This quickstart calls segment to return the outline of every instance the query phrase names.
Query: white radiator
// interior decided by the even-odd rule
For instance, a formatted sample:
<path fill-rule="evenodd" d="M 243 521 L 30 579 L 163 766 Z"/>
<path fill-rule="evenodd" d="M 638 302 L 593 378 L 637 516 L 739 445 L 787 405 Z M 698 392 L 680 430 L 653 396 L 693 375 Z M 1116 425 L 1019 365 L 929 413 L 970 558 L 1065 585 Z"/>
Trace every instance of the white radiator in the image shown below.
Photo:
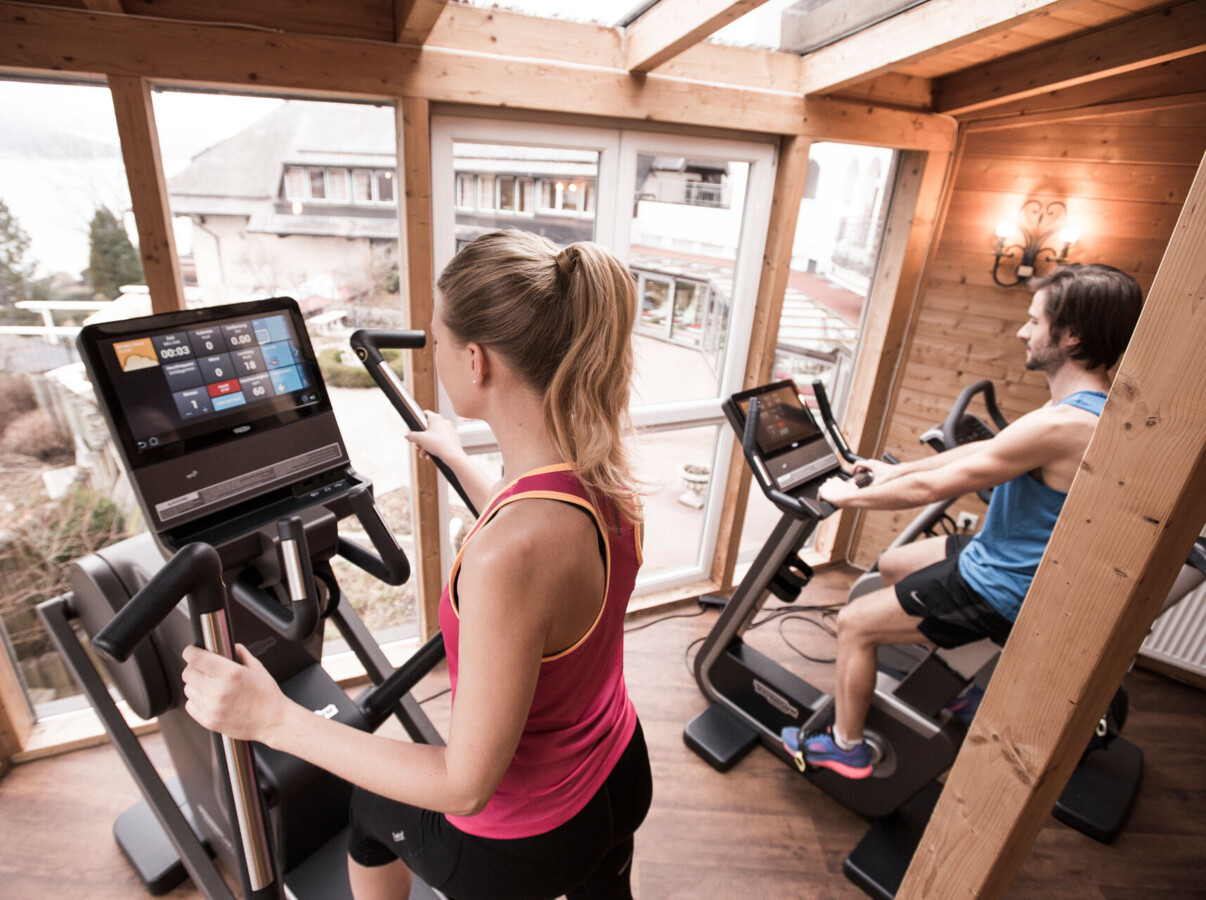
<path fill-rule="evenodd" d="M 1176 605 L 1157 618 L 1149 635 L 1139 650 L 1142 656 L 1206 678 L 1206 583 L 1189 593 Z"/>

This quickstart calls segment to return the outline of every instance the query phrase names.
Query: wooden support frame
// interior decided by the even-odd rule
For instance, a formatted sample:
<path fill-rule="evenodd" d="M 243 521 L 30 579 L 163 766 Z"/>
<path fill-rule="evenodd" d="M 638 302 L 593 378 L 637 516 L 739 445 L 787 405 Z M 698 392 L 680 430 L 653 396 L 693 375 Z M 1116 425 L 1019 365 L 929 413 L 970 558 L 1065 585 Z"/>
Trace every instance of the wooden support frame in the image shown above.
<path fill-rule="evenodd" d="M 936 80 L 934 84 L 934 104 L 937 109 L 948 114 L 961 115 L 1010 101 L 1014 101 L 1167 62 L 1206 50 L 1206 0 L 1194 1 L 1125 20 L 1111 26 L 983 64 Z"/>
<path fill-rule="evenodd" d="M 995 674 L 897 897 L 934 896 L 1002 896 L 1068 779 L 1098 719 L 1141 644 L 1206 517 L 1206 259 L 1199 250 L 1206 244 L 1206 162 L 1203 158 L 1134 335 L 1120 366 L 1100 421 Z"/>
<path fill-rule="evenodd" d="M 950 117 L 836 101 L 812 101 L 787 93 L 695 81 L 655 74 L 636 77 L 625 71 L 546 60 L 523 60 L 427 46 L 421 49 L 390 43 L 304 35 L 284 35 L 224 26 L 101 14 L 0 1 L 0 32 L 10 39 L 0 44 L 0 71 L 124 75 L 169 84 L 236 87 L 259 93 L 304 93 L 312 97 L 423 98 L 431 102 L 448 102 L 688 125 L 705 121 L 722 122 L 730 129 L 773 134 L 803 134 L 831 140 L 919 149 L 950 149 L 956 128 Z"/>
<path fill-rule="evenodd" d="M 397 102 L 396 123 L 398 134 L 398 171 L 402 173 L 404 202 L 399 214 L 401 247 L 400 280 L 406 287 L 405 311 L 409 327 L 426 328 L 432 317 L 434 298 L 434 268 L 432 222 L 430 104 L 424 99 L 402 98 Z M 439 514 L 439 494 L 441 487 L 437 470 L 429 461 L 420 458 L 417 447 L 410 445 L 412 524 L 415 546 L 415 601 L 419 616 L 420 638 L 425 640 L 438 631 L 438 606 L 442 584 Z M 432 348 L 428 347 L 421 351 L 408 351 L 404 356 L 405 377 L 409 391 L 423 409 L 435 409 L 437 405 L 437 387 Z"/>
<path fill-rule="evenodd" d="M 33 711 L 26 696 L 20 675 L 10 651 L 7 638 L 0 634 L 0 777 L 11 767 L 13 759 L 24 747 L 33 731 L 35 722 Z"/>
<path fill-rule="evenodd" d="M 856 33 L 804 57 L 800 90 L 806 95 L 832 92 L 933 54 L 1004 30 L 1032 18 L 1075 4 L 1078 0 L 1004 0 L 994 3 L 971 3 L 966 0 L 930 0 L 925 3 Z"/>
<path fill-rule="evenodd" d="M 725 26 L 764 4 L 767 0 L 661 0 L 626 29 L 626 68 L 633 72 L 649 72 Z"/>
<path fill-rule="evenodd" d="M 395 0 L 395 26 L 397 43 L 420 46 L 426 42 L 437 21 L 448 4 L 448 0 Z"/>
<path fill-rule="evenodd" d="M 765 382 L 771 373 L 790 266 L 793 244 L 807 177 L 811 140 L 800 136 L 787 136 L 781 139 L 766 241 L 756 302 L 755 316 L 742 386 L 746 389 Z M 718 534 L 711 579 L 723 590 L 732 585 L 751 482 L 751 475 L 740 447 L 735 444 L 730 459 L 723 507 L 724 511 Z"/>
<path fill-rule="evenodd" d="M 184 294 L 149 84 L 145 79 L 126 76 L 110 76 L 109 81 L 133 210 L 139 235 L 139 252 L 154 313 L 184 309 Z"/>
<path fill-rule="evenodd" d="M 882 427 L 894 395 L 895 376 L 903 360 L 913 314 L 922 292 L 921 288 L 944 203 L 953 153 L 906 151 L 900 155 L 899 173 L 886 226 L 875 279 L 864 316 L 865 324 L 842 428 L 854 452 L 873 458 L 885 451 Z M 826 521 L 817 536 L 817 550 L 824 555 L 847 554 L 859 517 L 852 509 Z"/>

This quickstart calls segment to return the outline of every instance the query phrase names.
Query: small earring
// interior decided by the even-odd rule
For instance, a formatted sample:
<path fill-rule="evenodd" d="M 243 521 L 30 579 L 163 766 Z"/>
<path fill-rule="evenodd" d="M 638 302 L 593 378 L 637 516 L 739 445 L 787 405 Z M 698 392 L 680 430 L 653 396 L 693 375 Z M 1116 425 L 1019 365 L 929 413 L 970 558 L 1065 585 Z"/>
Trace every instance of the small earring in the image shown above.
<path fill-rule="evenodd" d="M 472 383 L 475 384 L 477 383 L 477 379 L 476 378 L 472 380 Z"/>

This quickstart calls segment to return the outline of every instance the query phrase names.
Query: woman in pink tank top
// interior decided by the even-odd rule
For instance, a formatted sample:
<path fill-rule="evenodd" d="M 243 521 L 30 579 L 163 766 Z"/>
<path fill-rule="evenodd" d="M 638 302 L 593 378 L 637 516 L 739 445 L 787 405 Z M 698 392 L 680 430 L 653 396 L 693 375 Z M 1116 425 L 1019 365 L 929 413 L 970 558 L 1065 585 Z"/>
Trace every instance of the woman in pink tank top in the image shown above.
<path fill-rule="evenodd" d="M 409 744 L 355 731 L 292 704 L 250 655 L 239 666 L 197 651 L 187 653 L 189 709 L 205 726 L 299 756 L 355 784 L 348 874 L 357 900 L 408 897 L 412 870 L 454 900 L 629 898 L 633 835 L 650 806 L 651 782 L 645 742 L 623 678 L 623 619 L 640 563 L 640 510 L 624 448 L 633 357 L 630 337 L 638 304 L 633 281 L 624 264 L 600 246 L 581 242 L 562 249 L 531 233 L 508 231 L 483 235 L 459 252 L 440 276 L 431 330 L 438 374 L 458 416 L 486 420 L 497 439 L 508 483 L 494 486 L 465 454 L 449 421 L 431 412 L 428 430 L 408 438 L 450 465 L 482 514 L 454 562 L 439 608 L 454 699 L 446 747 Z"/>

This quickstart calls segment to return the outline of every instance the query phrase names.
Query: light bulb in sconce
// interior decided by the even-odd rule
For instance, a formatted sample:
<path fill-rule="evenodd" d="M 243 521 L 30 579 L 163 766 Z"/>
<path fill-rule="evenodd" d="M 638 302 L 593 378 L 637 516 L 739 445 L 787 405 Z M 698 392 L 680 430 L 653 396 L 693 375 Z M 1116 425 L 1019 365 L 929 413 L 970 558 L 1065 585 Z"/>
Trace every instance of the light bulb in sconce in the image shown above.
<path fill-rule="evenodd" d="M 1007 220 L 1002 220 L 997 224 L 995 232 L 998 238 L 1004 240 L 1011 236 L 1015 232 L 1015 227 L 1013 223 Z"/>
<path fill-rule="evenodd" d="M 1062 245 L 1059 256 L 1061 260 L 1066 259 L 1071 248 L 1080 238 L 1080 229 L 1078 225 L 1074 224 L 1068 224 L 1060 230 L 1058 236 Z"/>

